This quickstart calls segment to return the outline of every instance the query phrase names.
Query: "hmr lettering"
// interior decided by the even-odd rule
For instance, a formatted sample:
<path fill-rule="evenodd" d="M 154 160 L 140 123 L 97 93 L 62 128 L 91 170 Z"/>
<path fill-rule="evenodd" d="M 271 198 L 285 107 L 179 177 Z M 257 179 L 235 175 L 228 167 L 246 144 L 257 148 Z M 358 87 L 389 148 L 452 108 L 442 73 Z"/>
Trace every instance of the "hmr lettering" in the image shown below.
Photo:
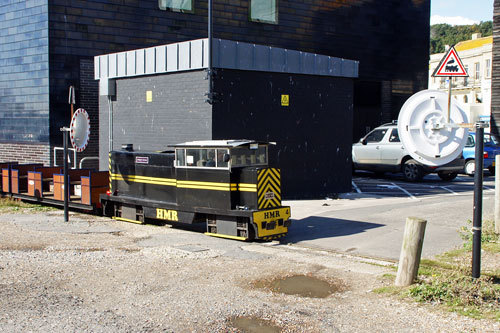
<path fill-rule="evenodd" d="M 267 219 L 277 218 L 280 217 L 279 211 L 276 211 L 272 212 L 265 212 L 264 214 L 264 218 Z"/>
<path fill-rule="evenodd" d="M 156 217 L 157 219 L 161 219 L 173 221 L 178 221 L 178 218 L 177 211 L 173 210 L 169 210 L 158 208 L 156 210 Z"/>

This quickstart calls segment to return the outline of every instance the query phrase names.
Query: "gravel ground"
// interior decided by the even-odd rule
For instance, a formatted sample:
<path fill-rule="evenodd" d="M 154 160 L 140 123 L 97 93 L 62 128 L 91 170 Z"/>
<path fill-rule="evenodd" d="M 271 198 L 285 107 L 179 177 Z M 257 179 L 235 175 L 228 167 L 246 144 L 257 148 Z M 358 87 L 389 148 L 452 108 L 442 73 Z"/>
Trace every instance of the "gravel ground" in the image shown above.
<path fill-rule="evenodd" d="M 370 262 L 365 259 L 271 243 L 247 243 L 208 237 L 198 232 L 158 226 L 129 224 L 104 218 L 72 213 L 69 223 L 64 223 L 61 210 L 41 213 L 0 214 L 0 325 L 0 331 L 5 332 L 307 332 L 499 332 L 500 326 L 498 322 L 466 318 L 434 308 L 372 293 L 371 289 L 385 285 L 381 275 L 394 272 L 382 262 Z M 338 291 L 325 298 L 312 298 L 276 293 L 264 287 L 269 280 L 299 274 L 316 277 L 331 283 Z"/>

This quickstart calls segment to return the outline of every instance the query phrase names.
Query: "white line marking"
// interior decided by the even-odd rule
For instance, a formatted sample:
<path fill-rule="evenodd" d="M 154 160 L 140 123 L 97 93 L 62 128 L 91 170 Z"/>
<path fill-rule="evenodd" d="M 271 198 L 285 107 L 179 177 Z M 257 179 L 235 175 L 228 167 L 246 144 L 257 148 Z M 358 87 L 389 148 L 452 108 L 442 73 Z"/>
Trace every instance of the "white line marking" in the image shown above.
<path fill-rule="evenodd" d="M 489 191 L 495 192 L 495 190 L 490 188 L 486 186 L 483 186 L 483 188 L 488 190 Z"/>
<path fill-rule="evenodd" d="M 393 183 L 391 183 L 393 186 L 399 189 L 408 195 L 411 199 L 416 200 L 418 199 L 409 192 L 403 188 Z"/>
<path fill-rule="evenodd" d="M 362 192 L 359 188 L 355 183 L 356 182 L 352 181 L 352 185 L 355 189 L 357 193 L 362 193 Z"/>
<path fill-rule="evenodd" d="M 453 195 L 457 195 L 459 194 L 455 192 L 448 188 L 444 186 L 440 186 L 441 188 L 453 194 Z"/>

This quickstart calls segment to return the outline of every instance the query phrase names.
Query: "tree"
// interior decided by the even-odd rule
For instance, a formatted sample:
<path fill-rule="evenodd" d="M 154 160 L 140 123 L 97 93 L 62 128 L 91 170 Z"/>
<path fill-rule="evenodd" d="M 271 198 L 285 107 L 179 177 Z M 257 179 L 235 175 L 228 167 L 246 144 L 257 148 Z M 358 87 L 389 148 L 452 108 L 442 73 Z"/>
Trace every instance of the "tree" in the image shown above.
<path fill-rule="evenodd" d="M 482 37 L 487 37 L 492 35 L 492 30 L 493 26 L 492 21 L 486 21 L 484 22 L 480 22 L 480 24 L 452 26 L 448 24 L 436 24 L 431 26 L 430 45 L 430 54 L 440 53 L 445 52 L 445 45 L 454 45 L 462 41 L 470 40 L 473 33 L 481 33 Z"/>

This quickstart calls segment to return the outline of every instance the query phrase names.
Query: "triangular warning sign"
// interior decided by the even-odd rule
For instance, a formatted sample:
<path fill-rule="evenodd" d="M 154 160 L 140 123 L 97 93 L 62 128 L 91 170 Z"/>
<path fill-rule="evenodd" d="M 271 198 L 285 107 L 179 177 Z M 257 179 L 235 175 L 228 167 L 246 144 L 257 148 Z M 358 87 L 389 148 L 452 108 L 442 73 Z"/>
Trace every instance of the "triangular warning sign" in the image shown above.
<path fill-rule="evenodd" d="M 445 55 L 432 75 L 434 77 L 467 77 L 469 76 L 463 64 L 454 47 L 451 47 Z"/>

